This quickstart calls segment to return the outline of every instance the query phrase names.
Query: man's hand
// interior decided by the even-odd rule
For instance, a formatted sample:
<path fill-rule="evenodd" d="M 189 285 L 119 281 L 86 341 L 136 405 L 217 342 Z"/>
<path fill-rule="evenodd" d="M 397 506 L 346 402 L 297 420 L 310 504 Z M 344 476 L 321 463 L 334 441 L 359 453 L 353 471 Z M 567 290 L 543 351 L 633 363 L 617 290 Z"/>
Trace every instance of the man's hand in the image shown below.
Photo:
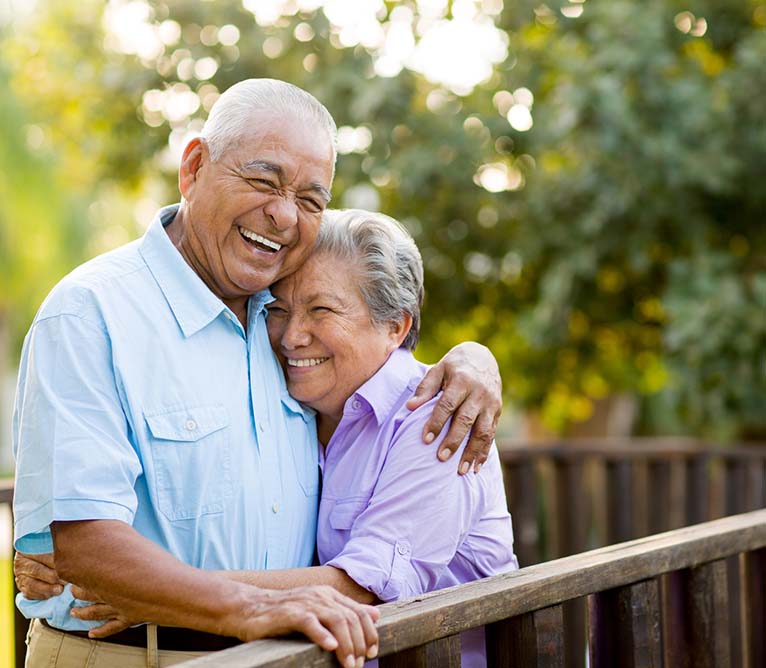
<path fill-rule="evenodd" d="M 374 607 L 357 603 L 328 586 L 309 586 L 281 591 L 251 588 L 254 607 L 249 612 L 245 611 L 230 623 L 238 628 L 237 637 L 247 641 L 299 631 L 327 651 L 334 651 L 342 666 L 349 668 L 363 665 L 365 658 L 374 658 L 377 654 L 378 635 L 374 625 L 379 617 L 379 611 Z M 72 592 L 77 599 L 93 601 L 92 605 L 72 609 L 71 615 L 81 620 L 104 621 L 104 624 L 89 631 L 89 637 L 96 639 L 104 638 L 139 623 L 112 606 L 100 601 L 98 597 L 79 587 L 73 585 Z"/>
<path fill-rule="evenodd" d="M 134 625 L 139 624 L 141 620 L 132 619 L 122 613 L 116 608 L 102 601 L 98 597 L 77 585 L 73 585 L 71 590 L 74 597 L 80 600 L 91 602 L 86 606 L 73 608 L 70 612 L 71 616 L 81 620 L 92 621 L 103 621 L 104 623 L 99 626 L 89 630 L 88 637 L 95 639 L 101 639 L 122 631 Z"/>
<path fill-rule="evenodd" d="M 452 456 L 470 430 L 470 438 L 464 451 L 458 469 L 461 475 L 468 472 L 472 464 L 476 473 L 486 460 L 495 435 L 497 423 L 502 410 L 502 385 L 497 362 L 489 349 L 477 343 L 466 342 L 452 348 L 442 360 L 430 369 L 417 388 L 414 395 L 406 404 L 409 409 L 414 410 L 432 398 L 442 389 L 442 395 L 424 428 L 423 440 L 430 444 L 441 431 L 448 419 L 452 416 L 452 422 L 438 454 L 439 459 L 446 461 Z"/>
<path fill-rule="evenodd" d="M 28 600 L 44 600 L 62 594 L 66 582 L 60 579 L 55 569 L 53 553 L 32 555 L 16 552 L 14 560 L 14 575 L 17 588 Z"/>
<path fill-rule="evenodd" d="M 378 636 L 375 624 L 381 614 L 375 607 L 359 603 L 341 594 L 331 587 L 319 585 L 285 590 L 267 590 L 252 588 L 255 606 L 249 613 L 246 609 L 238 620 L 242 630 L 236 635 L 246 641 L 287 634 L 296 631 L 300 632 L 327 651 L 334 651 L 343 668 L 362 668 L 365 658 L 374 658 L 378 651 Z"/>

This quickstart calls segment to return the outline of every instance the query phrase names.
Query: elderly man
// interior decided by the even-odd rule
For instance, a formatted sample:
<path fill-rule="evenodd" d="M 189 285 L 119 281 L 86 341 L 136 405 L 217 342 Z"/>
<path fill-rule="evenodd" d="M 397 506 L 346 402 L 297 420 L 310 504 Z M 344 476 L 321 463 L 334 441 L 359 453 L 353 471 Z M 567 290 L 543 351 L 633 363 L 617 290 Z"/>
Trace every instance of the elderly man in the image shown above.
<path fill-rule="evenodd" d="M 265 305 L 271 300 L 267 286 L 294 271 L 309 253 L 330 195 L 335 158 L 333 121 L 326 109 L 307 93 L 283 82 L 251 79 L 231 87 L 216 103 L 200 137 L 185 148 L 179 171 L 181 203 L 161 210 L 143 238 L 84 264 L 60 282 L 41 306 L 24 344 L 14 420 L 14 447 L 16 454 L 15 546 L 21 553 L 42 554 L 54 551 L 59 576 L 151 624 L 98 641 L 86 637 L 89 625 L 69 615 L 76 602 L 70 588 L 48 601 L 21 600 L 22 610 L 33 620 L 27 666 L 120 666 L 167 665 L 228 644 L 221 636 L 247 640 L 299 630 L 351 667 L 376 653 L 375 611 L 322 586 L 277 592 L 242 584 L 208 571 L 299 567 L 312 564 L 318 492 L 317 451 L 313 416 L 289 397 L 265 330 Z M 423 438 L 430 443 L 455 407 L 459 407 L 440 459 L 448 458 L 479 414 L 460 472 L 485 459 L 499 410 L 499 380 L 494 360 L 484 348 L 453 352 L 453 364 L 442 361 L 417 391 L 412 408 L 432 397 L 443 378 L 463 378 L 448 385 Z"/>

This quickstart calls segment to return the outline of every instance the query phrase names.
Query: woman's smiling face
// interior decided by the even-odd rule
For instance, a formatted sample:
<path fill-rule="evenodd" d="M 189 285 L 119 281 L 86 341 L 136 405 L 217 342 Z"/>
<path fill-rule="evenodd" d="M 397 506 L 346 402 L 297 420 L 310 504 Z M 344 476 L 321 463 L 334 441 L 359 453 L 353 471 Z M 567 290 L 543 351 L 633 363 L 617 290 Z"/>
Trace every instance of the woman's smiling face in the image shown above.
<path fill-rule="evenodd" d="M 269 313 L 267 323 L 271 344 L 285 372 L 289 392 L 295 398 L 328 417 L 340 420 L 346 400 L 383 365 L 392 351 L 398 347 L 407 331 L 397 324 L 374 324 L 359 288 L 359 276 L 354 264 L 327 254 L 313 254 L 297 272 L 277 282 L 271 289 L 275 301 L 268 305 Z"/>

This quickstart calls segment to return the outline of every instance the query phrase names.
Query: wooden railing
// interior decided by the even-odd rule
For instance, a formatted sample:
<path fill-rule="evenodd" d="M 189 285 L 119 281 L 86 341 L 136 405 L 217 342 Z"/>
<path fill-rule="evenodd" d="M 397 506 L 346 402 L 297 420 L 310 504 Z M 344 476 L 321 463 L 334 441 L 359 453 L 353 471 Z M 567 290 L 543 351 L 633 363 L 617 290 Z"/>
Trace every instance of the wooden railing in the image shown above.
<path fill-rule="evenodd" d="M 726 516 L 766 507 L 766 447 L 752 446 L 723 449 L 682 440 L 647 439 L 626 441 L 587 441 L 529 446 L 511 443 L 501 444 L 507 498 L 514 525 L 515 550 L 522 566 L 529 565 Z M 583 666 L 587 639 L 585 627 L 586 612 L 584 600 L 572 600 L 564 606 L 564 623 L 567 640 L 567 666 Z M 742 613 L 737 589 L 732 586 L 731 624 L 733 629 L 741 622 Z M 733 665 L 742 665 L 740 649 L 736 643 L 733 647 Z M 728 578 L 736 578 L 735 564 L 729 564 Z"/>
<path fill-rule="evenodd" d="M 684 440 L 646 439 L 626 441 L 574 441 L 532 446 L 510 442 L 500 443 L 508 504 L 513 517 L 515 550 L 521 564 L 529 565 L 595 548 L 739 513 L 766 507 L 766 446 L 726 448 L 699 445 Z"/>
<path fill-rule="evenodd" d="M 508 503 L 514 522 L 515 550 L 522 565 L 527 566 L 596 548 L 746 511 L 766 507 L 766 446 L 723 449 L 680 441 L 655 440 L 567 442 L 532 446 L 510 442 L 500 443 Z M 563 612 L 567 666 L 583 666 L 587 642 L 585 601 L 576 597 L 564 603 Z M 732 559 L 727 570 L 731 600 L 731 628 L 742 623 L 742 607 L 738 600 L 739 590 L 733 585 L 738 571 Z M 18 614 L 16 620 L 17 666 L 23 667 L 25 620 Z M 0 503 L 10 503 L 12 487 L 8 480 L 0 485 Z M 740 646 L 735 644 L 732 651 L 733 665 L 741 665 Z"/>
<path fill-rule="evenodd" d="M 461 665 L 459 633 L 485 624 L 488 665 L 494 668 L 528 668 L 569 665 L 563 606 L 579 599 L 587 602 L 588 657 L 593 668 L 652 666 L 719 668 L 742 665 L 751 668 L 766 666 L 766 510 L 759 510 L 531 566 L 510 574 L 497 576 L 384 606 L 379 624 L 381 668 L 457 668 Z M 187 668 L 282 668 L 306 665 L 315 668 L 337 666 L 333 656 L 306 642 L 270 640 L 247 644 L 180 664 Z M 745 611 L 741 626 L 733 630 L 729 622 L 732 587 L 727 572 L 727 558 L 737 565 L 736 591 Z M 735 647 L 742 659 L 736 663 L 731 659 Z"/>

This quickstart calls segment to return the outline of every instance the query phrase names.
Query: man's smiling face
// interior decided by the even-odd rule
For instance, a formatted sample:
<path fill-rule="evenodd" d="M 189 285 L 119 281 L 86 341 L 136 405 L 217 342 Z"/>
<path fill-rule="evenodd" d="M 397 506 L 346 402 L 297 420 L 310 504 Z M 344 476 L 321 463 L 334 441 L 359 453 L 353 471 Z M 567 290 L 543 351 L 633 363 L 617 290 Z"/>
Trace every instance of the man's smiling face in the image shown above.
<path fill-rule="evenodd" d="M 310 253 L 317 235 L 323 211 L 328 203 L 333 171 L 333 148 L 329 134 L 294 117 L 277 117 L 267 112 L 257 112 L 252 119 L 253 130 L 230 144 L 216 162 L 212 162 L 204 140 L 196 140 L 188 146 L 181 164 L 180 182 L 185 201 L 183 213 L 183 229 L 177 246 L 192 267 L 214 293 L 227 303 L 254 294 L 295 271 Z"/>

